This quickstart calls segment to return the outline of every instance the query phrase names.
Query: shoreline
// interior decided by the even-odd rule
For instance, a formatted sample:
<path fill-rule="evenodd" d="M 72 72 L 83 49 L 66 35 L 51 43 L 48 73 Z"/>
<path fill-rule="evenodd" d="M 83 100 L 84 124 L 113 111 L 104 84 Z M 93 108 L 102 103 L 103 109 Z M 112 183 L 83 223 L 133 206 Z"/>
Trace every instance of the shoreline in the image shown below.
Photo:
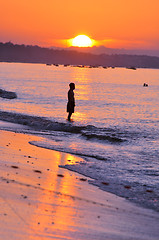
<path fill-rule="evenodd" d="M 77 239 L 81 240 L 100 239 L 123 240 L 157 240 L 159 233 L 158 223 L 159 219 L 159 214 L 152 210 L 139 207 L 125 199 L 99 189 L 88 182 L 89 179 L 79 174 L 60 167 L 58 166 L 83 160 L 81 158 L 70 154 L 42 148 L 29 144 L 29 141 L 40 140 L 42 137 L 8 131 L 0 130 L 1 137 L 0 142 L 0 149 L 1 153 L 0 168 L 1 175 L 0 179 L 1 183 L 0 200 L 1 204 L 0 217 L 1 228 L 0 233 L 3 239 L 50 239 L 50 237 L 56 239 Z"/>
<path fill-rule="evenodd" d="M 0 63 L 10 63 L 27 64 L 39 64 L 49 66 L 53 66 L 57 67 L 61 66 L 65 67 L 69 67 L 86 68 L 98 68 L 102 67 L 104 69 L 113 69 L 117 68 L 121 69 L 121 68 L 130 70 L 145 69 L 159 70 L 159 67 L 154 67 L 150 66 L 152 67 L 136 66 L 137 67 L 131 66 L 106 66 L 103 64 L 104 65 L 99 65 L 83 64 L 85 65 L 81 64 L 71 64 L 59 63 L 55 64 L 53 63 L 49 64 L 45 62 L 35 62 L 29 61 L 31 62 L 27 61 L 6 61 L 0 60 Z M 147 57 L 151 57 L 153 56 L 149 56 Z"/>

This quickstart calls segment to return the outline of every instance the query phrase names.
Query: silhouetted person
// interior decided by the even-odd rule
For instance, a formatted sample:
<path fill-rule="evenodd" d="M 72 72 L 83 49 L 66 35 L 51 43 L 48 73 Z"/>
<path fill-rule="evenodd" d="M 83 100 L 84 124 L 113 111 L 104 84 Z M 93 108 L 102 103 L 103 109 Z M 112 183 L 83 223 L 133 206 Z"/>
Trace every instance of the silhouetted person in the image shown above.
<path fill-rule="evenodd" d="M 67 110 L 68 114 L 69 112 L 68 117 L 68 121 L 70 121 L 70 119 L 73 112 L 74 114 L 75 101 L 74 94 L 73 90 L 75 89 L 75 84 L 74 83 L 70 83 L 69 86 L 70 88 L 68 92 L 68 97 Z"/>

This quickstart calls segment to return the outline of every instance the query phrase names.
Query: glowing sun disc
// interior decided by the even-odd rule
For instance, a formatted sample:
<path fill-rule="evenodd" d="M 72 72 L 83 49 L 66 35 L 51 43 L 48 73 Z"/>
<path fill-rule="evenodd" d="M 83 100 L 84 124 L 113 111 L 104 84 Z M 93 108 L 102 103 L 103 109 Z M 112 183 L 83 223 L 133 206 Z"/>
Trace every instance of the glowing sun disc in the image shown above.
<path fill-rule="evenodd" d="M 89 36 L 83 35 L 79 35 L 74 38 L 70 40 L 70 45 L 76 47 L 92 47 L 93 45 L 93 40 L 88 37 Z"/>

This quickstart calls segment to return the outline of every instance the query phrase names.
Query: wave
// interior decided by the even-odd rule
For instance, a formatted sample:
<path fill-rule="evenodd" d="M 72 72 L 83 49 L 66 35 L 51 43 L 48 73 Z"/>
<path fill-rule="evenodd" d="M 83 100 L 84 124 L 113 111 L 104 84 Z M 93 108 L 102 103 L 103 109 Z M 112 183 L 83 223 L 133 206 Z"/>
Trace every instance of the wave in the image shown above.
<path fill-rule="evenodd" d="M 125 141 L 124 140 L 120 138 L 107 135 L 97 134 L 91 133 L 93 134 L 89 133 L 82 133 L 82 136 L 86 137 L 88 140 L 91 139 L 106 140 L 114 143 L 117 142 L 115 143 L 121 142 Z"/>
<path fill-rule="evenodd" d="M 91 154 L 85 153 L 79 150 L 77 151 L 73 149 L 65 147 L 61 147 L 60 145 L 55 145 L 54 147 L 53 143 L 51 144 L 46 143 L 43 141 L 30 141 L 29 143 L 32 145 L 43 148 L 57 151 L 73 154 L 84 158 L 84 159 L 87 158 L 87 159 L 89 158 L 93 159 L 92 158 L 103 161 L 107 161 L 108 159 L 108 158 L 101 156 L 97 154 L 93 154 L 93 153 Z"/>
<path fill-rule="evenodd" d="M 71 123 L 64 123 L 55 121 L 42 117 L 37 116 L 33 116 L 17 113 L 12 112 L 0 111 L 0 120 L 1 120 L 13 123 L 20 124 L 33 128 L 34 130 L 47 131 L 53 131 L 66 132 L 70 133 L 79 134 L 83 137 L 84 137 L 88 140 L 92 139 L 105 141 L 113 143 L 120 143 L 126 140 L 125 139 L 124 137 L 117 136 L 120 135 L 117 130 L 115 130 L 107 128 L 99 128 L 92 125 L 81 126 L 79 125 L 74 125 Z"/>

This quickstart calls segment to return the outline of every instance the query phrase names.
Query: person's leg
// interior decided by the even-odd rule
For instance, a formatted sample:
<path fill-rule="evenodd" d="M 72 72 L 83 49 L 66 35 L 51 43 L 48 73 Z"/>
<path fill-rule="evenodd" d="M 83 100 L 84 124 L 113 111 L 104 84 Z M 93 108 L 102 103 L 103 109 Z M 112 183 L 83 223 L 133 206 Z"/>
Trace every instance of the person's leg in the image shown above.
<path fill-rule="evenodd" d="M 70 122 L 70 120 L 72 113 L 70 111 L 68 115 L 68 119 Z"/>

